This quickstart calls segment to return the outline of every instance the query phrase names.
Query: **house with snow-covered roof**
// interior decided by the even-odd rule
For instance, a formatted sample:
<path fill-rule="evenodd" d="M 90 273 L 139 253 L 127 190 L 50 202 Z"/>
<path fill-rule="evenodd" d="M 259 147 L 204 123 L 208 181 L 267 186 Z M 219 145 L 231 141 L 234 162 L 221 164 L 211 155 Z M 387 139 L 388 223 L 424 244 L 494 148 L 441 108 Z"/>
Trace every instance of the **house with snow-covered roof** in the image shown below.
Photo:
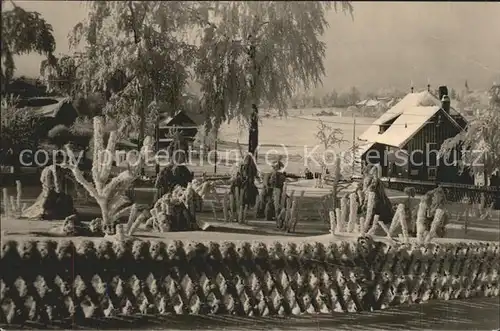
<path fill-rule="evenodd" d="M 441 86 L 439 90 L 439 96 L 434 95 L 429 88 L 421 92 L 411 92 L 389 109 L 376 120 L 358 137 L 360 146 L 357 155 L 362 164 L 380 164 L 383 176 L 435 182 L 464 183 L 471 183 L 474 181 L 467 175 L 459 174 L 458 166 L 449 160 L 445 163 L 443 159 L 439 157 L 438 151 L 445 140 L 455 136 L 464 129 L 467 123 L 465 119 L 458 111 L 451 107 L 447 87 Z"/>

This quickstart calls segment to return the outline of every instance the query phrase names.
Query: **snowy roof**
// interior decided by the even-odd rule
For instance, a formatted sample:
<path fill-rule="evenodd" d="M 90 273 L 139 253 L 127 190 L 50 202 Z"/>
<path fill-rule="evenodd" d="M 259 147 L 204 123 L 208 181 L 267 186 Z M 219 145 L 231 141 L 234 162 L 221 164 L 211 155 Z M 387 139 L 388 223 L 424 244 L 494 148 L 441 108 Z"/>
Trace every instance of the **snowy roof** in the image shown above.
<path fill-rule="evenodd" d="M 429 119 L 441 109 L 441 103 L 437 97 L 427 91 L 415 93 L 410 93 L 377 119 L 373 123 L 359 138 L 364 141 L 374 143 L 378 143 L 401 148 L 426 124 Z M 383 133 L 379 135 L 380 125 L 388 123 L 394 121 L 388 129 Z M 458 126 L 451 116 L 447 117 Z"/>
<path fill-rule="evenodd" d="M 368 99 L 367 100 L 363 100 L 357 103 L 356 102 L 356 106 L 360 106 L 373 107 L 378 105 L 382 102 L 378 100 Z"/>
<path fill-rule="evenodd" d="M 38 113 L 43 116 L 48 117 L 56 117 L 56 116 L 64 104 L 71 104 L 71 99 L 67 98 L 65 98 L 61 100 L 56 104 L 44 106 L 38 109 L 37 110 Z"/>
<path fill-rule="evenodd" d="M 52 97 L 48 98 L 42 97 L 33 98 L 19 102 L 16 108 L 28 108 L 35 112 L 38 116 L 45 117 L 56 117 L 63 105 L 68 104 L 72 106 L 72 98 L 66 98 Z"/>
<path fill-rule="evenodd" d="M 380 103 L 380 101 L 376 100 L 368 100 L 365 105 L 367 107 L 371 107 L 378 106 Z"/>
<path fill-rule="evenodd" d="M 134 149 L 138 148 L 138 146 L 137 144 L 130 141 L 130 140 L 125 139 L 121 139 L 117 141 L 117 147 L 122 148 L 127 148 Z"/>
<path fill-rule="evenodd" d="M 369 150 L 375 143 L 373 142 L 366 142 L 357 147 L 356 151 L 355 149 L 355 153 L 354 153 L 356 158 L 359 158 Z"/>
<path fill-rule="evenodd" d="M 179 110 L 172 116 L 165 116 L 165 114 L 160 114 L 160 125 L 166 125 L 170 123 L 180 112 L 181 114 L 181 110 Z"/>
<path fill-rule="evenodd" d="M 172 120 L 180 114 L 183 113 L 189 117 L 197 126 L 202 125 L 204 121 L 203 115 L 201 114 L 190 111 L 184 110 L 179 110 L 173 115 L 175 116 L 170 116 L 164 117 L 160 115 L 161 116 L 161 120 L 160 126 L 168 126 Z"/>
<path fill-rule="evenodd" d="M 429 107 L 411 107 L 404 110 L 404 111 L 386 131 L 378 137 L 377 142 L 378 143 L 390 146 L 401 148 L 423 127 L 427 124 L 430 119 L 438 112 L 441 107 L 435 106 Z"/>
<path fill-rule="evenodd" d="M 388 107 L 392 107 L 391 106 L 396 103 L 397 100 L 394 98 L 390 100 L 386 103 L 387 108 Z"/>
<path fill-rule="evenodd" d="M 426 91 L 418 93 L 411 93 L 407 95 L 398 103 L 388 110 L 377 119 L 373 123 L 360 137 L 361 140 L 372 142 L 376 142 L 378 138 L 379 134 L 379 126 L 392 120 L 397 117 L 401 115 L 405 109 L 421 105 L 426 106 L 436 106 L 441 105 L 439 101 L 434 99 L 431 94 Z"/>

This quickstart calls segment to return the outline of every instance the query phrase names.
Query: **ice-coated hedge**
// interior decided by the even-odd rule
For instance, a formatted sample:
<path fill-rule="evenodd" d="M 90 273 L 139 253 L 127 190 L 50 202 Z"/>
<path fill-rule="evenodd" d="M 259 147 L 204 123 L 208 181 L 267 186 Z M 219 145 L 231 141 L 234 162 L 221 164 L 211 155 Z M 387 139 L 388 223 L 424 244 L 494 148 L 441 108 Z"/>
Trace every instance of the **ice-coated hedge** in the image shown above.
<path fill-rule="evenodd" d="M 214 242 L 206 244 L 180 241 L 164 242 L 137 241 L 120 243 L 82 241 L 75 247 L 71 241 L 32 241 L 22 242 L 8 241 L 3 243 L 0 267 L 1 287 L 1 319 L 3 323 L 21 323 L 28 320 L 48 322 L 71 318 L 76 320 L 92 317 L 139 314 L 225 314 L 248 315 L 285 315 L 320 312 L 373 310 L 408 303 L 418 303 L 433 299 L 449 299 L 499 295 L 498 273 L 500 268 L 499 243 L 470 243 L 391 246 L 368 238 L 359 238 L 357 242 L 285 244 Z"/>

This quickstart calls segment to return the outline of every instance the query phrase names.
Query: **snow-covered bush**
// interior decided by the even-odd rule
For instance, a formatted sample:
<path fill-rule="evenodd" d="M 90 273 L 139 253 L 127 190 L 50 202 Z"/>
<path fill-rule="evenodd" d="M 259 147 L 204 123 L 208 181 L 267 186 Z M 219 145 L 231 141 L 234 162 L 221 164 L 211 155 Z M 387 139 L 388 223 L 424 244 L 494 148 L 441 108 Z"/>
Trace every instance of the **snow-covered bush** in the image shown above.
<path fill-rule="evenodd" d="M 146 153 L 149 153 L 152 149 L 153 141 L 151 137 L 146 137 L 142 148 L 138 156 L 138 159 L 131 163 L 127 170 L 123 171 L 114 178 L 110 178 L 113 162 L 108 157 L 114 156 L 118 139 L 118 131 L 114 131 L 110 132 L 107 145 L 104 145 L 104 121 L 102 117 L 94 117 L 93 155 L 92 166 L 92 182 L 88 181 L 75 162 L 68 162 L 62 166 L 71 169 L 71 170 L 77 182 L 83 186 L 96 201 L 101 209 L 103 225 L 114 228 L 114 224 L 124 205 L 128 203 L 128 199 L 125 198 L 125 194 L 130 186 L 139 175 L 139 171 L 144 161 Z M 69 156 L 72 152 L 70 146 L 66 146 Z"/>

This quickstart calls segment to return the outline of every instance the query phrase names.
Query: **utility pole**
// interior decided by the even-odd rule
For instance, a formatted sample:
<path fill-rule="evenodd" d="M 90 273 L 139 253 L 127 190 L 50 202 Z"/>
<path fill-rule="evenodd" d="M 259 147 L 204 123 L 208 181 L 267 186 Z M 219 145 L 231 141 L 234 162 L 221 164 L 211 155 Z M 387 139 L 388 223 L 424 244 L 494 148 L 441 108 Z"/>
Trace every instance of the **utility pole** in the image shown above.
<path fill-rule="evenodd" d="M 160 167 L 158 159 L 156 157 L 158 154 L 160 144 L 159 143 L 160 129 L 159 131 L 160 116 L 159 109 L 157 109 L 156 117 L 155 122 L 155 175 L 156 173 L 155 179 L 156 179 L 155 183 L 158 183 L 158 176 L 160 172 Z M 155 187 L 155 191 L 153 203 L 154 203 L 161 197 L 162 193 L 163 193 L 159 187 Z"/>
<path fill-rule="evenodd" d="M 160 172 L 160 167 L 158 159 L 157 160 L 156 155 L 158 155 L 160 147 L 160 110 L 158 103 L 158 97 L 159 85 L 158 81 L 155 81 L 154 98 L 154 103 L 156 108 L 155 129 L 155 172 L 156 178 L 157 178 Z"/>
<path fill-rule="evenodd" d="M 215 154 L 214 171 L 214 174 L 216 174 L 217 170 L 217 161 L 218 163 L 217 156 L 217 148 L 218 132 L 218 128 L 215 132 L 215 140 L 214 144 Z"/>
<path fill-rule="evenodd" d="M 353 128 L 352 147 L 352 177 L 354 177 L 355 173 L 356 154 L 356 117 L 354 111 L 353 114 Z"/>
<path fill-rule="evenodd" d="M 160 128 L 159 130 L 160 115 L 158 111 L 156 115 L 155 128 L 155 153 L 158 153 L 160 148 L 160 140 L 159 142 L 160 136 Z M 156 176 L 157 178 L 160 171 L 160 166 L 158 160 L 155 159 L 155 170 Z"/>

